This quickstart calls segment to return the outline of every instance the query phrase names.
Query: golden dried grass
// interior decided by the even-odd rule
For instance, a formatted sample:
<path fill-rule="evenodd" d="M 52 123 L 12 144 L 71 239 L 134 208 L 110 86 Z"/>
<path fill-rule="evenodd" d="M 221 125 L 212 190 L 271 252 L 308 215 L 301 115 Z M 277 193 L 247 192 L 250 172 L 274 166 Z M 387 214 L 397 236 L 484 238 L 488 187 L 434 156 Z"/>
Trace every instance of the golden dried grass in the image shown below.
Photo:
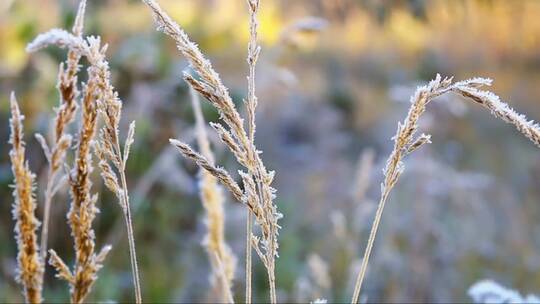
<path fill-rule="evenodd" d="M 214 287 L 220 283 L 217 287 L 221 295 L 221 301 L 229 301 L 232 293 L 231 288 L 236 266 L 236 258 L 225 241 L 224 230 L 225 214 L 224 209 L 225 197 L 222 189 L 214 176 L 205 170 L 201 170 L 199 179 L 199 195 L 206 212 L 206 218 L 205 223 L 207 227 L 207 233 L 203 242 L 212 265 L 211 283 Z M 207 135 L 205 123 L 198 94 L 191 88 L 191 100 L 196 123 L 196 135 L 197 143 L 202 155 L 211 162 L 214 163 L 214 158 Z"/>
<path fill-rule="evenodd" d="M 57 115 L 55 135 L 62 134 L 66 125 L 72 118 L 75 107 L 73 101 L 76 97 L 76 74 L 78 67 L 78 60 L 83 56 L 87 58 L 90 64 L 87 70 L 88 82 L 84 85 L 81 102 L 82 120 L 78 136 L 78 144 L 74 164 L 68 176 L 72 201 L 67 215 L 75 245 L 75 265 L 72 272 L 52 249 L 50 262 L 57 270 L 57 276 L 67 281 L 70 285 L 71 301 L 77 303 L 84 301 L 97 277 L 97 272 L 102 266 L 103 261 L 111 246 L 104 246 L 100 253 L 95 253 L 95 240 L 92 222 L 98 210 L 96 207 L 97 195 L 91 195 L 92 147 L 94 147 L 99 159 L 99 165 L 106 186 L 117 195 L 126 223 L 128 236 L 136 302 L 142 303 L 136 255 L 125 170 L 130 148 L 134 138 L 135 124 L 131 123 L 123 149 L 120 147 L 119 126 L 122 104 L 110 82 L 109 66 L 105 56 L 107 46 L 102 46 L 100 37 L 82 37 L 82 17 L 86 1 L 82 1 L 74 28 L 74 35 L 57 28 L 41 34 L 27 46 L 28 51 L 35 51 L 52 44 L 68 49 L 68 70 L 67 74 L 61 69 L 59 80 L 59 87 L 62 97 L 70 102 L 64 101 Z M 98 128 L 98 114 L 101 114 L 104 124 L 96 144 L 95 134 Z M 120 177 L 120 184 L 116 174 L 108 163 L 113 164 Z M 42 136 L 41 142 L 47 154 L 48 149 Z M 50 152 L 51 168 L 55 168 L 52 155 Z"/>
<path fill-rule="evenodd" d="M 12 93 L 10 104 L 11 116 L 10 123 L 11 133 L 9 141 L 12 147 L 9 153 L 14 177 L 14 190 L 13 217 L 15 221 L 15 238 L 17 242 L 17 281 L 23 286 L 25 299 L 27 303 L 40 303 L 42 300 L 42 290 L 44 266 L 43 260 L 39 252 L 37 230 L 40 224 L 39 220 L 35 217 L 35 210 L 37 206 L 34 194 L 35 182 L 35 175 L 31 172 L 27 161 L 25 158 L 25 146 L 22 121 L 23 122 L 24 117 L 20 112 L 14 93 Z"/>
<path fill-rule="evenodd" d="M 60 94 L 60 104 L 56 111 L 56 116 L 54 119 L 54 128 L 52 144 L 49 146 L 45 138 L 39 133 L 35 135 L 42 147 L 49 165 L 47 176 L 47 183 L 44 198 L 43 225 L 41 235 L 41 250 L 43 261 L 47 256 L 48 230 L 50 219 L 50 210 L 54 195 L 65 182 L 66 176 L 60 170 L 65 159 L 67 151 L 71 146 L 72 140 L 72 135 L 66 132 L 68 125 L 74 120 L 77 108 L 77 99 L 79 95 L 77 75 L 79 71 L 79 63 L 81 56 L 78 52 L 69 50 L 66 62 L 60 64 L 59 68 L 57 88 Z M 72 30 L 73 34 L 81 38 L 84 24 L 84 17 L 86 6 L 86 1 L 81 1 L 79 7 Z"/>

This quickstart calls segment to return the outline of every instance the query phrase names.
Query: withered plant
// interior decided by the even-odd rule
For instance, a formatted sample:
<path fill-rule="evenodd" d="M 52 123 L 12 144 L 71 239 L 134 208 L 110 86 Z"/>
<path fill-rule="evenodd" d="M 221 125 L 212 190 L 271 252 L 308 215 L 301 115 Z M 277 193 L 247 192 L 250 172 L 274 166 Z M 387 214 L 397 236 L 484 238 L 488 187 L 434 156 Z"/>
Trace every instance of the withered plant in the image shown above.
<path fill-rule="evenodd" d="M 72 272 L 59 257 L 54 250 L 50 250 L 50 262 L 57 270 L 57 276 L 67 281 L 70 285 L 71 301 L 77 303 L 84 301 L 97 277 L 97 271 L 101 268 L 105 257 L 111 247 L 106 245 L 99 253 L 95 253 L 95 234 L 92 226 L 92 222 L 98 210 L 96 206 L 97 195 L 91 195 L 92 148 L 94 148 L 99 159 L 99 166 L 106 186 L 116 194 L 123 211 L 127 229 L 136 302 L 141 303 L 141 295 L 133 232 L 125 170 L 131 144 L 133 143 L 135 124 L 131 123 L 123 149 L 120 145 L 119 134 L 119 125 L 122 103 L 111 85 L 109 66 L 105 56 L 107 45 L 102 46 L 100 37 L 82 37 L 82 17 L 86 2 L 82 0 L 74 28 L 74 35 L 59 29 L 54 29 L 38 36 L 26 49 L 32 52 L 53 44 L 68 49 L 68 70 L 67 75 L 61 68 L 59 88 L 64 100 L 57 114 L 55 138 L 61 138 L 66 125 L 71 121 L 76 104 L 68 103 L 76 99 L 76 73 L 78 69 L 78 60 L 82 57 L 86 57 L 90 64 L 87 70 L 88 80 L 83 86 L 81 102 L 82 120 L 79 131 L 74 164 L 68 174 L 68 180 L 72 200 L 68 214 L 68 219 L 75 245 L 75 264 Z M 42 136 L 39 136 L 55 175 L 57 162 L 54 152 L 50 152 Z M 98 128 L 98 116 L 99 112 L 104 122 L 99 137 L 96 141 L 95 135 Z M 117 173 L 112 170 L 109 162 L 113 164 Z M 71 139 L 66 135 L 66 142 Z M 116 174 L 120 175 L 120 183 Z"/>

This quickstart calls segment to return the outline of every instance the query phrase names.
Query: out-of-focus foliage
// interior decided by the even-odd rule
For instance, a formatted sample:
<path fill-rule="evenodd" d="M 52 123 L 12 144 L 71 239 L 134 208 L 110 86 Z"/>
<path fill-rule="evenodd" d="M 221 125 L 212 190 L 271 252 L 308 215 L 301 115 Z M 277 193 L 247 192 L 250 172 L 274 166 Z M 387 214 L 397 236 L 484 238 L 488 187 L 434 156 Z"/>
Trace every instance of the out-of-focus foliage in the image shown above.
<path fill-rule="evenodd" d="M 319 298 L 348 302 L 377 201 L 383 163 L 389 152 L 397 121 L 405 116 L 408 98 L 418 84 L 434 77 L 437 72 L 462 79 L 477 76 L 495 78 L 493 91 L 532 119 L 540 120 L 540 2 L 532 0 L 498 1 L 442 1 L 262 0 L 260 13 L 262 50 L 257 77 L 259 104 L 257 140 L 268 168 L 276 170 L 277 205 L 284 215 L 276 273 L 279 301 L 307 301 Z M 362 296 L 370 301 L 468 301 L 467 288 L 480 279 L 490 278 L 528 294 L 540 292 L 540 152 L 513 129 L 474 106 L 452 97 L 436 101 L 420 123 L 433 135 L 434 144 L 423 148 L 406 163 L 408 168 L 388 202 Z M 134 221 L 144 300 L 158 302 L 205 301 L 210 267 L 201 244 L 204 235 L 203 210 L 197 195 L 196 166 L 178 155 L 167 143 L 171 136 L 193 142 L 193 118 L 186 84 L 180 78 L 187 65 L 171 42 L 154 30 L 150 13 L 138 0 L 90 0 L 87 16 L 86 33 L 100 34 L 109 45 L 113 80 L 125 104 L 124 129 L 131 120 L 137 120 L 137 133 L 127 170 L 130 193 L 135 206 Z M 22 110 L 26 114 L 27 156 L 42 185 L 47 164 L 31 132 L 47 132 L 58 97 L 55 88 L 57 68 L 66 53 L 53 49 L 28 56 L 23 48 L 36 34 L 52 27 L 71 27 L 77 3 L 73 0 L 4 0 L 0 2 L 0 93 L 0 228 L 0 302 L 17 302 L 23 299 L 14 281 L 15 249 L 9 185 L 12 179 L 8 159 L 8 92 L 16 90 Z M 214 63 L 239 106 L 246 93 L 247 9 L 243 0 L 162 0 L 163 7 L 183 26 Z M 126 301 L 132 297 L 128 250 L 121 215 L 113 196 L 106 192 L 95 175 L 101 211 L 95 225 L 99 245 L 109 241 L 114 245 L 90 299 Z M 74 254 L 65 218 L 69 197 L 62 191 L 53 207 L 49 246 L 68 259 Z M 238 257 L 243 260 L 245 211 L 230 199 L 227 208 L 227 240 Z M 366 198 L 354 197 L 356 164 L 361 151 L 375 149 L 375 161 Z M 67 300 L 67 286 L 55 278 L 48 268 L 44 296 L 49 301 Z M 267 300 L 265 270 L 255 262 L 254 299 Z M 213 136 L 219 162 L 235 168 L 231 157 Z M 234 288 L 237 299 L 243 299 L 243 269 L 239 267 Z M 214 121 L 218 115 L 205 104 L 205 119 Z M 306 24 L 318 30 L 306 30 Z"/>

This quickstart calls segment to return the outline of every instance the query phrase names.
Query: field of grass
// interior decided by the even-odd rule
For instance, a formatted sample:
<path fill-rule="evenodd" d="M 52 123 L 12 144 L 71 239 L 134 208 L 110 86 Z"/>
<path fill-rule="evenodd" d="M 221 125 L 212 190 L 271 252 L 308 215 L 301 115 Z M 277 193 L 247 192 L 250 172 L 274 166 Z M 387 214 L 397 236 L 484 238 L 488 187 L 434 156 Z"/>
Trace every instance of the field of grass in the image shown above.
<path fill-rule="evenodd" d="M 324 302 L 539 302 L 540 284 L 540 125 L 540 52 L 540 1 L 495 1 L 241 0 L 40 1 L 6 0 L 0 7 L 0 143 L 0 302 Z"/>

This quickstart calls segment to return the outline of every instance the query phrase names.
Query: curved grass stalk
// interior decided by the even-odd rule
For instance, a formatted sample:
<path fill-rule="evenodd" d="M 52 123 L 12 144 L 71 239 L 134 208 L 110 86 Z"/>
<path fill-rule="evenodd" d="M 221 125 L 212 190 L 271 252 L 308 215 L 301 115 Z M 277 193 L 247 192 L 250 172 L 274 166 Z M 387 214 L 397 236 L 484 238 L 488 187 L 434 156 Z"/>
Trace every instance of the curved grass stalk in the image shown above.
<path fill-rule="evenodd" d="M 491 85 L 491 79 L 475 78 L 459 82 L 453 83 L 451 78 L 441 79 L 440 74 L 427 85 L 419 87 L 411 98 L 411 105 L 407 116 L 403 122 L 398 123 L 396 134 L 393 138 L 394 142 L 394 147 L 386 163 L 384 170 L 384 179 L 381 185 L 381 196 L 372 226 L 359 273 L 356 281 L 352 299 L 352 303 L 357 303 L 359 298 L 362 285 L 366 273 L 369 260 L 385 205 L 391 192 L 404 170 L 403 158 L 425 144 L 430 142 L 430 136 L 425 134 L 415 137 L 420 116 L 425 112 L 427 104 L 436 97 L 449 92 L 454 92 L 490 110 L 493 115 L 515 126 L 517 130 L 532 141 L 536 146 L 540 147 L 540 126 L 533 121 L 526 120 L 525 116 L 516 112 L 491 92 L 479 90 L 480 86 Z"/>

